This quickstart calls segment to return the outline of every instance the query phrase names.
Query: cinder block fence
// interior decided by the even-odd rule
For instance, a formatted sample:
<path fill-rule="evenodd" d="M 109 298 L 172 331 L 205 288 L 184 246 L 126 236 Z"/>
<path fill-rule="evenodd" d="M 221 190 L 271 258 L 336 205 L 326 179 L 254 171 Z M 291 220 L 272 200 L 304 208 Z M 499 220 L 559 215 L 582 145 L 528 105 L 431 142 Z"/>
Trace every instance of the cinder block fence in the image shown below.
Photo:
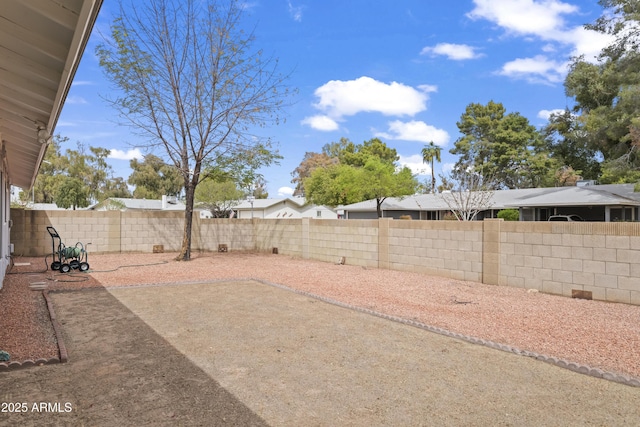
<path fill-rule="evenodd" d="M 202 219 L 194 217 L 192 237 L 192 251 L 217 251 L 220 245 L 226 245 L 229 251 L 257 250 L 271 253 L 276 247 L 279 254 L 336 263 L 343 256 L 348 264 L 423 273 L 490 284 L 534 289 L 547 293 L 640 305 L 640 223 L 505 222 L 501 220 L 486 220 L 481 222 L 376 220 L 256 219 Z M 82 211 L 29 211 L 11 210 L 11 241 L 14 245 L 14 255 L 43 256 L 52 252 L 51 239 L 46 230 L 47 226 L 54 226 L 67 246 L 77 242 L 90 243 L 89 253 L 129 253 L 152 252 L 154 246 L 162 245 L 165 251 L 178 251 L 181 245 L 183 229 L 183 216 L 182 212 Z"/>

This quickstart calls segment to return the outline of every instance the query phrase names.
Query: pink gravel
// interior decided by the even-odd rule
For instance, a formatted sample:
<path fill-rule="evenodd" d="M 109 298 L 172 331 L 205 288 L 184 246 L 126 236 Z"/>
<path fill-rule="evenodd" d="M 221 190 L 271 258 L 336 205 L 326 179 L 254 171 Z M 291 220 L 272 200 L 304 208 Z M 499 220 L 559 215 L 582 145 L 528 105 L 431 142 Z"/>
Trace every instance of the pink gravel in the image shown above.
<path fill-rule="evenodd" d="M 8 275 L 0 295 L 0 350 L 8 351 L 14 360 L 19 360 L 56 357 L 55 340 L 41 293 L 28 290 L 29 281 L 46 280 L 49 290 L 103 286 L 109 287 L 253 278 L 282 285 L 359 307 L 445 329 L 449 331 L 490 341 L 608 371 L 640 378 L 640 306 L 574 299 L 529 291 L 525 289 L 496 286 L 413 273 L 334 264 L 279 255 L 231 252 L 221 253 L 194 254 L 190 262 L 174 261 L 176 254 L 120 254 L 90 255 L 91 275 L 76 274 L 64 275 L 50 271 L 36 275 L 16 274 Z M 41 270 L 45 267 L 42 258 L 15 259 L 15 262 L 32 262 L 31 266 L 13 268 L 12 272 Z"/>

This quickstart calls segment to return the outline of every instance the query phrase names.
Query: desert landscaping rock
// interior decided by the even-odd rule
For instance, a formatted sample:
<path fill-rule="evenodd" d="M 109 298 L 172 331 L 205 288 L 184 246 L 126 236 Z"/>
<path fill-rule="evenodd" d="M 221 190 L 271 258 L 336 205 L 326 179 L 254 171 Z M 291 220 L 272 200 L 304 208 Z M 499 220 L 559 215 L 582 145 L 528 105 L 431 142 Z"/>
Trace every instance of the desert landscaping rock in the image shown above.
<path fill-rule="evenodd" d="M 21 414 L 0 413 L 0 425 L 462 425 L 633 425 L 640 417 L 636 402 L 640 400 L 640 362 L 636 354 L 640 343 L 640 307 L 573 299 L 420 274 L 326 263 L 273 254 L 227 253 L 194 255 L 192 262 L 174 262 L 175 254 L 135 254 L 135 260 L 115 254 L 92 256 L 92 273 L 67 275 L 38 270 L 38 280 L 47 280 L 47 292 L 28 290 L 34 271 L 41 268 L 41 260 L 31 259 L 32 267 L 16 265 L 0 293 L 0 307 L 3 311 L 0 346 L 12 355 L 12 362 L 0 363 L 0 396 L 3 402 L 22 400 L 43 406 L 44 410 Z M 69 362 L 59 364 L 63 352 Z"/>
<path fill-rule="evenodd" d="M 69 353 L 69 362 L 0 374 L 0 385 L 8 401 L 70 403 L 72 411 L 61 413 L 0 414 L 0 423 L 27 425 L 57 424 L 76 425 L 363 425 L 633 425 L 640 417 L 640 389 L 584 375 L 527 357 L 474 344 L 329 303 L 257 281 L 237 280 L 155 286 L 144 286 L 50 293 Z"/>

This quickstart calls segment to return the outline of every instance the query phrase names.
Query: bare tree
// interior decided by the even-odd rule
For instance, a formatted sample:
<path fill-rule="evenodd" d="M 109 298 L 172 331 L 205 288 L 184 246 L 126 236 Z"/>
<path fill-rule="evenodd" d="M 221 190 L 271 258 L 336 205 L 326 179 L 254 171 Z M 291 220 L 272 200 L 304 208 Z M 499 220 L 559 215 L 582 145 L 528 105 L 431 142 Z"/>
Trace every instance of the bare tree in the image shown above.
<path fill-rule="evenodd" d="M 157 149 L 165 152 L 167 161 L 179 171 L 183 179 L 186 202 L 183 240 L 179 260 L 190 260 L 192 222 L 195 188 L 202 179 L 203 165 L 220 157 L 234 157 L 234 153 L 266 150 L 272 153 L 270 141 L 254 135 L 255 129 L 277 122 L 288 90 L 285 84 L 286 78 L 277 72 L 277 60 L 263 55 L 262 51 L 253 48 L 254 36 L 242 31 L 243 5 L 241 1 L 189 0 L 148 0 L 144 2 L 133 2 L 125 8 L 121 2 L 119 15 L 111 25 L 111 38 L 96 48 L 101 65 L 118 90 L 117 94 L 107 100 L 116 108 L 123 120 L 147 140 L 141 145 L 149 151 Z M 274 160 L 275 156 L 266 158 L 264 165 Z"/>
<path fill-rule="evenodd" d="M 478 213 L 486 210 L 490 208 L 495 186 L 491 180 L 478 173 L 471 170 L 462 171 L 458 170 L 455 174 L 455 178 L 448 178 L 447 180 L 453 189 L 440 193 L 440 196 L 457 219 L 461 221 L 472 221 L 477 217 Z"/>

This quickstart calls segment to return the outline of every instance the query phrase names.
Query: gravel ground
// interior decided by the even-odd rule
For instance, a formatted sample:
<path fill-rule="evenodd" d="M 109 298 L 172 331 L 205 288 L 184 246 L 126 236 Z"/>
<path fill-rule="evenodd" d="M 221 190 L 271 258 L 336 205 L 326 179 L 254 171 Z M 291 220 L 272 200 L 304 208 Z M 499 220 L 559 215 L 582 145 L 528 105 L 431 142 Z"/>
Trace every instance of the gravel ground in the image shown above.
<path fill-rule="evenodd" d="M 374 269 L 304 260 L 281 255 L 230 252 L 232 253 L 195 254 L 190 262 L 174 262 L 175 254 L 126 254 L 90 255 L 91 275 L 76 274 L 64 275 L 49 271 L 33 274 L 12 274 L 7 276 L 0 298 L 0 349 L 9 352 L 15 361 L 56 357 L 57 352 L 51 326 L 46 317 L 46 308 L 41 293 L 28 290 L 29 282 L 46 281 L 50 290 L 104 286 L 109 287 L 231 279 L 257 279 L 275 283 L 356 306 L 399 317 L 418 321 L 431 326 L 604 370 L 640 378 L 640 360 L 637 356 L 640 345 L 640 306 L 565 298 L 528 291 L 524 289 L 493 286 L 414 273 Z M 20 258 L 15 263 L 31 262 L 30 266 L 14 266 L 12 273 L 42 270 L 44 266 L 43 258 Z"/>

